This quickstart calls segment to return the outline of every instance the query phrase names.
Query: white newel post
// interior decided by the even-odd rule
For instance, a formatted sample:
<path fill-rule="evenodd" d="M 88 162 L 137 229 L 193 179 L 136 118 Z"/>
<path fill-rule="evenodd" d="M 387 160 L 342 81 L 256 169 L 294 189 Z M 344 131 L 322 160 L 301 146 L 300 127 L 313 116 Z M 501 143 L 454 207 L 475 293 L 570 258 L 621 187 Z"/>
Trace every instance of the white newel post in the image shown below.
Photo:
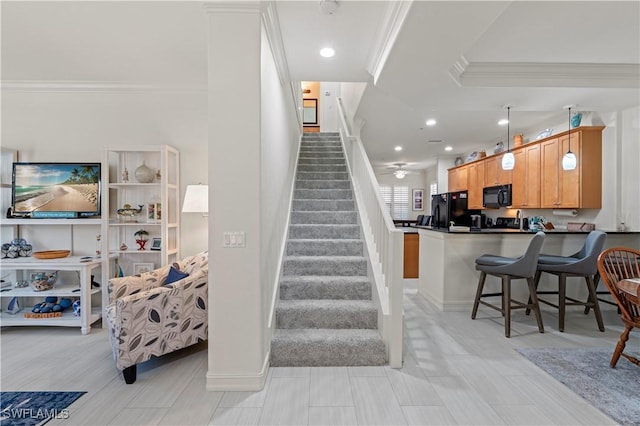
<path fill-rule="evenodd" d="M 259 390 L 264 386 L 268 367 L 268 352 L 264 343 L 264 314 L 265 304 L 260 275 L 260 236 L 261 116 L 261 18 L 259 2 L 214 2 L 205 4 L 208 30 L 208 110 L 209 218 L 209 318 L 207 390 Z M 225 234 L 228 242 L 235 247 L 225 247 Z M 240 240 L 244 234 L 244 247 Z"/>

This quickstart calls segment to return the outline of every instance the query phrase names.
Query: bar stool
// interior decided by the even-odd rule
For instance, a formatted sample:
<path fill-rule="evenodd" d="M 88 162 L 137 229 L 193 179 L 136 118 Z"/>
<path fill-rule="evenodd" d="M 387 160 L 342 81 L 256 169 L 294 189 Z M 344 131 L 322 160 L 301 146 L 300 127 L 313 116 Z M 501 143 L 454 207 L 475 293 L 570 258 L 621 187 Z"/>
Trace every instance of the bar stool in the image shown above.
<path fill-rule="evenodd" d="M 588 234 L 583 246 L 580 251 L 570 256 L 563 256 L 540 254 L 535 277 L 535 286 L 537 295 L 546 294 L 558 294 L 558 305 L 538 297 L 538 301 L 559 309 L 559 331 L 564 332 L 565 314 L 566 306 L 580 305 L 589 308 L 593 308 L 598 326 L 600 331 L 605 331 L 594 283 L 594 277 L 597 272 L 597 259 L 604 246 L 606 234 L 600 231 L 592 231 Z M 584 277 L 586 282 L 589 295 L 585 302 L 566 296 L 566 277 Z M 558 291 L 537 291 L 540 278 L 543 271 L 558 276 Z M 584 313 L 589 313 L 586 308 Z M 525 311 L 528 315 L 530 310 Z"/>
<path fill-rule="evenodd" d="M 534 278 L 539 253 L 543 243 L 545 234 L 539 231 L 531 240 L 525 253 L 518 258 L 514 258 L 485 254 L 476 259 L 476 270 L 481 271 L 476 296 L 474 302 L 471 318 L 475 320 L 477 312 L 480 303 L 502 313 L 505 318 L 505 336 L 510 337 L 510 319 L 512 309 L 533 309 L 535 313 L 539 332 L 543 333 L 544 329 L 534 284 Z M 511 283 L 512 279 L 526 279 L 530 295 L 530 300 L 527 304 L 511 299 Z M 501 278 L 502 284 L 502 291 L 498 293 L 483 293 L 484 286 L 487 274 Z M 495 305 L 481 299 L 483 298 L 501 296 L 501 306 Z"/>

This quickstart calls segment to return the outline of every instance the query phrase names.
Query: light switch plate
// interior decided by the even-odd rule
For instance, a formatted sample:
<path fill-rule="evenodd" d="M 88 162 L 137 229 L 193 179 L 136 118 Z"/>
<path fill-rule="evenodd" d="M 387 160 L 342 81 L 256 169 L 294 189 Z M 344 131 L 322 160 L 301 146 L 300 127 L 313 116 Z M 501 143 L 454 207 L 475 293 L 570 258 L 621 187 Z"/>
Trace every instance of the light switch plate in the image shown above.
<path fill-rule="evenodd" d="M 241 248 L 245 247 L 245 232 L 223 232 L 223 247 L 228 248 Z"/>

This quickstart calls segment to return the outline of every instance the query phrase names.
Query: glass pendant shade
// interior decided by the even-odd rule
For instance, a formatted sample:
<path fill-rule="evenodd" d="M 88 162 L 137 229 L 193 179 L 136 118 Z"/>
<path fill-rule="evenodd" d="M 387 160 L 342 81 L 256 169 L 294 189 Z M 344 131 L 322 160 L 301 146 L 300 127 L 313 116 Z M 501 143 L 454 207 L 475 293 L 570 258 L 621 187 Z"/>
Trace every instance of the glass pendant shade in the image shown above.
<path fill-rule="evenodd" d="M 577 165 L 577 159 L 575 155 L 571 150 L 571 129 L 572 125 L 571 120 L 572 120 L 571 113 L 571 106 L 568 107 L 569 121 L 568 144 L 568 151 L 564 155 L 562 159 L 562 166 L 563 170 L 572 170 L 576 169 Z"/>
<path fill-rule="evenodd" d="M 511 170 L 513 169 L 515 164 L 515 160 L 514 156 L 512 152 L 508 152 L 503 155 L 502 160 L 502 169 L 505 170 Z"/>
<path fill-rule="evenodd" d="M 577 159 L 574 153 L 570 151 L 569 151 L 563 155 L 562 164 L 563 170 L 572 170 L 576 169 L 577 165 Z"/>
<path fill-rule="evenodd" d="M 501 165 L 503 170 L 513 170 L 515 163 L 515 158 L 509 147 L 510 135 L 510 106 L 507 106 L 507 152 L 503 155 Z"/>
<path fill-rule="evenodd" d="M 395 177 L 398 179 L 403 179 L 405 177 L 406 173 L 406 171 L 402 170 L 398 170 L 394 172 Z"/>

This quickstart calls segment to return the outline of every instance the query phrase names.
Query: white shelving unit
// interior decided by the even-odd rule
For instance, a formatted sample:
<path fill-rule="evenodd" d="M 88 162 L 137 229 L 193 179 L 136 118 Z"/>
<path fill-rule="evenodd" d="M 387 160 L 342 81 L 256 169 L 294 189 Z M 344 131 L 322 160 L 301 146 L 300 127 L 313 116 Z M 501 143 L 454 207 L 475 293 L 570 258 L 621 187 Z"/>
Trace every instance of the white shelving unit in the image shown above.
<path fill-rule="evenodd" d="M 66 258 L 54 259 L 39 259 L 32 257 L 21 257 L 13 259 L 0 259 L 0 266 L 3 271 L 13 270 L 17 280 L 29 279 L 29 271 L 76 271 L 77 275 L 72 274 L 59 277 L 52 289 L 44 291 L 33 291 L 31 287 L 17 288 L 11 284 L 0 293 L 0 298 L 5 299 L 19 297 L 23 308 L 20 312 L 13 314 L 6 312 L 0 313 L 0 325 L 5 326 L 53 326 L 80 327 L 82 334 L 89 334 L 92 324 L 101 318 L 101 308 L 99 300 L 92 302 L 92 295 L 101 293 L 101 288 L 91 288 L 91 280 L 92 272 L 102 267 L 102 259 L 95 259 L 81 262 L 81 256 L 71 256 Z M 80 299 L 80 316 L 75 316 L 71 308 L 62 313 L 62 317 L 44 318 L 25 318 L 25 313 L 30 312 L 33 304 L 43 301 L 46 296 L 65 297 L 73 300 Z"/>
<path fill-rule="evenodd" d="M 120 268 L 124 276 L 137 273 L 136 268 L 155 268 L 178 260 L 180 255 L 179 223 L 180 219 L 179 200 L 179 152 L 173 147 L 166 145 L 143 145 L 141 146 L 109 146 L 105 148 L 102 170 L 102 251 L 116 258 L 115 262 L 106 260 L 103 269 L 103 281 L 118 275 Z M 135 171 L 143 164 L 155 172 L 155 176 L 151 182 L 139 182 Z M 143 250 L 140 250 L 134 234 L 139 230 L 148 231 L 148 240 Z M 141 212 L 130 216 L 117 215 L 117 210 L 123 209 L 127 205 Z M 159 249 L 153 251 L 152 246 L 154 239 L 160 239 Z M 103 294 L 103 305 L 107 306 L 108 298 L 105 284 Z"/>

